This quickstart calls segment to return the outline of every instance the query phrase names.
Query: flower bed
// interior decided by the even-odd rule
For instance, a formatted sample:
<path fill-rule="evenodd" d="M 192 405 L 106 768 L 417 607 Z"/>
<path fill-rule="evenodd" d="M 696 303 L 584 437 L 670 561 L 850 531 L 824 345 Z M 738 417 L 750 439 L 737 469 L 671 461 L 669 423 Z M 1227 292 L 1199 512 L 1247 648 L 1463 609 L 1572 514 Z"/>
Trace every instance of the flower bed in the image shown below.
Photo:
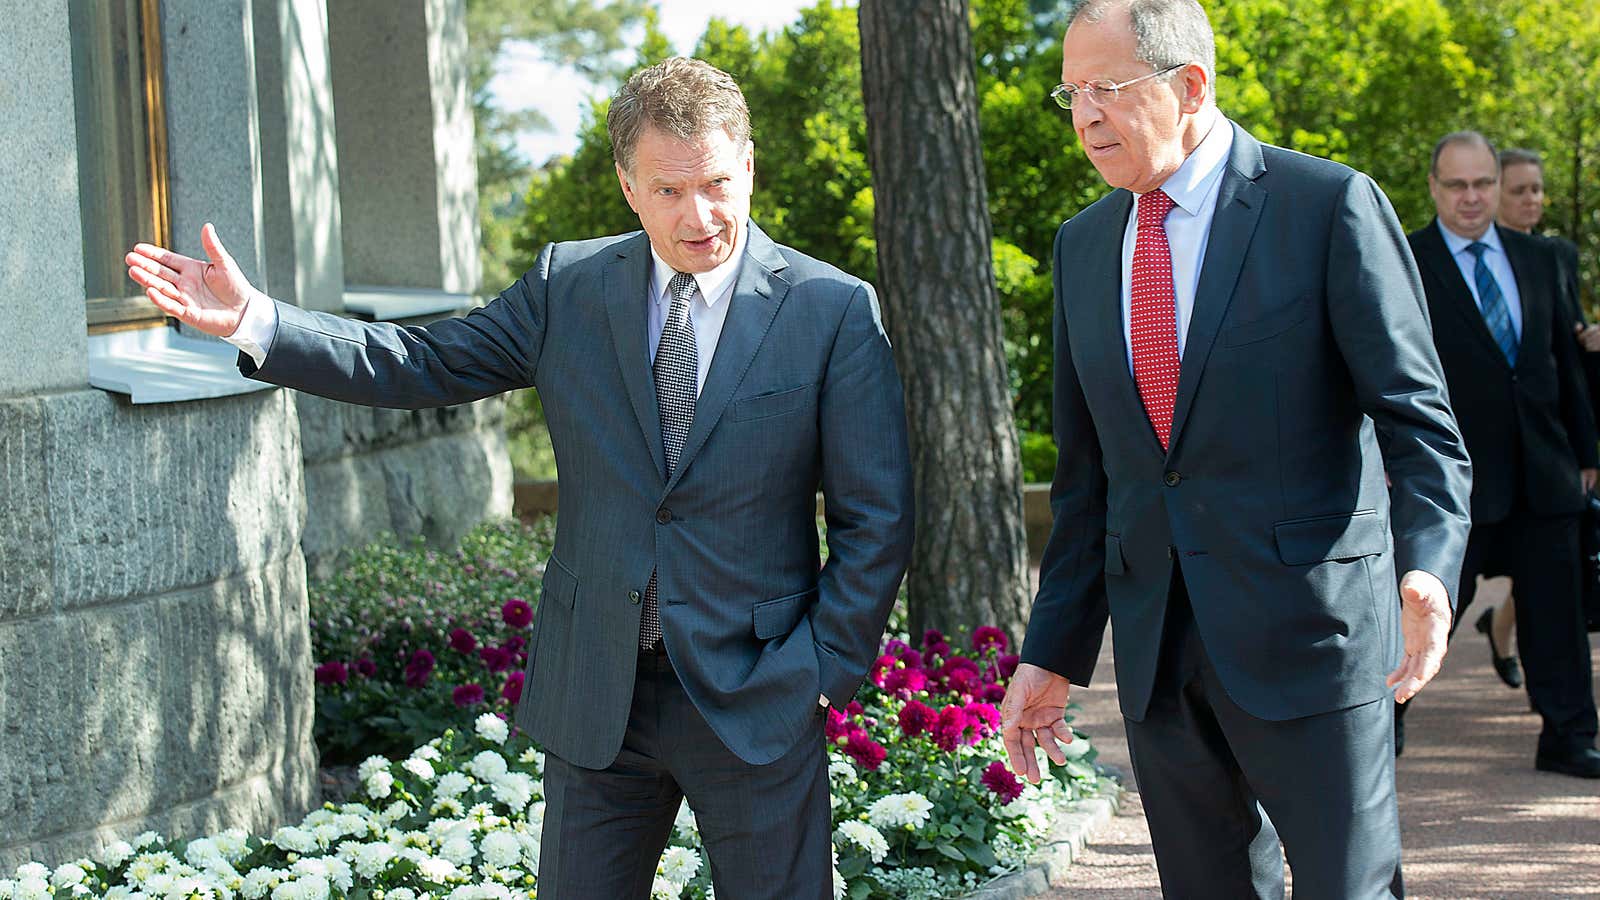
<path fill-rule="evenodd" d="M 531 611 L 520 595 L 548 557 L 549 528 L 498 525 L 476 530 L 455 554 L 375 548 L 361 553 L 343 575 L 315 588 L 313 640 L 318 656 L 318 736 L 326 759 L 361 744 L 406 750 L 367 757 L 359 766 L 360 788 L 347 804 L 324 806 L 297 825 L 255 838 L 234 830 L 184 843 L 148 833 L 56 869 L 28 863 L 0 883 L 0 900 L 40 900 L 80 896 L 300 900 L 340 897 L 397 900 L 537 897 L 538 837 L 543 824 L 542 755 L 505 721 L 521 684 L 489 648 L 505 653 L 515 673 L 524 649 L 516 643 Z M 835 896 L 843 899 L 955 897 L 1021 865 L 1050 831 L 1063 803 L 1098 791 L 1093 748 L 1080 735 L 1063 767 L 1039 757 L 1048 776 L 1040 786 L 1024 785 L 1003 766 L 997 706 L 1016 661 L 1001 630 L 982 626 L 971 634 L 889 638 L 856 700 L 826 717 L 835 855 Z M 684 808 L 659 866 L 654 897 L 710 898 L 710 876 L 692 814 Z M 405 745 L 410 734 L 439 722 L 438 737 Z"/>

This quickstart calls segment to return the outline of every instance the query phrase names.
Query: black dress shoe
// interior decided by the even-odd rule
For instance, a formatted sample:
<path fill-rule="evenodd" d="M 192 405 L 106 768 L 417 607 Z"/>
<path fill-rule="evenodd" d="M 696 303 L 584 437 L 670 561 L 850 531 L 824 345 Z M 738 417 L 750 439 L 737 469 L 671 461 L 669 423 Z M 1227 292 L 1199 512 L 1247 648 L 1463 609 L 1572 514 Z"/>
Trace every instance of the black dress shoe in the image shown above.
<path fill-rule="evenodd" d="M 1592 748 L 1580 748 L 1559 752 L 1539 752 L 1536 757 L 1536 768 L 1541 771 L 1546 771 L 1584 778 L 1600 778 L 1600 752 Z"/>
<path fill-rule="evenodd" d="M 1492 629 L 1492 620 L 1493 608 L 1488 608 L 1475 620 L 1475 629 L 1486 636 L 1490 644 L 1493 666 L 1500 680 L 1509 687 L 1515 689 L 1522 687 L 1523 679 L 1518 658 L 1514 655 L 1502 655 L 1495 641 Z"/>

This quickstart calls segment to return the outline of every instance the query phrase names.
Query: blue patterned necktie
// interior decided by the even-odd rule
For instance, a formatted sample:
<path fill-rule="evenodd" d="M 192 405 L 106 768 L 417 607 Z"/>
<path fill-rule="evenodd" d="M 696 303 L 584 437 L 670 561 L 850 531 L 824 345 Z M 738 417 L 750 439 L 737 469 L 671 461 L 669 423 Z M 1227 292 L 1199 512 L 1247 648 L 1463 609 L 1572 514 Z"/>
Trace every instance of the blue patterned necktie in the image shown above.
<path fill-rule="evenodd" d="M 1518 341 L 1511 319 L 1508 306 L 1498 283 L 1483 257 L 1489 246 L 1482 242 L 1474 242 L 1465 249 L 1475 257 L 1474 278 L 1477 290 L 1479 308 L 1491 334 L 1512 367 L 1517 363 Z"/>
<path fill-rule="evenodd" d="M 659 341 L 652 368 L 668 478 L 676 471 L 694 415 L 698 391 L 698 350 L 690 315 L 690 302 L 698 287 L 693 275 L 679 272 L 669 281 L 669 290 L 673 298 Z M 651 649 L 660 641 L 662 634 L 659 609 L 657 573 L 653 571 L 645 593 L 639 640 L 641 648 Z"/>

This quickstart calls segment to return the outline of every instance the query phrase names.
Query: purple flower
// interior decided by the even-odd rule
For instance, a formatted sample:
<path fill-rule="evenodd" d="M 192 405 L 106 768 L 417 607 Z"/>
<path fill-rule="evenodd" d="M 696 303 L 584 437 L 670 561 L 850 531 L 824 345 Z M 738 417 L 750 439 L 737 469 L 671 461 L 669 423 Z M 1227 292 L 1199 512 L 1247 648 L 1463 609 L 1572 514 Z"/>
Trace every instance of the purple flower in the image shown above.
<path fill-rule="evenodd" d="M 533 609 L 526 601 L 519 598 L 513 598 L 506 601 L 501 610 L 503 620 L 513 628 L 523 628 L 531 623 L 533 616 Z"/>
<path fill-rule="evenodd" d="M 901 710 L 898 716 L 899 725 L 903 733 L 909 737 L 914 737 L 932 728 L 938 719 L 938 715 L 928 706 L 918 701 L 913 700 L 908 702 Z"/>
<path fill-rule="evenodd" d="M 501 696 L 513 705 L 518 703 L 523 689 L 525 676 L 523 672 L 518 671 L 511 674 L 507 679 L 501 690 Z"/>
<path fill-rule="evenodd" d="M 895 656 L 899 656 L 910 647 L 908 644 L 898 639 L 891 639 L 885 644 L 884 653 Z"/>
<path fill-rule="evenodd" d="M 459 685 L 452 691 L 452 700 L 457 707 L 467 707 L 479 704 L 484 700 L 484 690 L 481 685 L 474 683 Z"/>
<path fill-rule="evenodd" d="M 1021 795 L 1024 789 L 1022 782 L 1009 770 L 1003 762 L 995 761 L 986 768 L 980 780 L 982 784 L 998 797 L 1001 806 L 1007 805 Z"/>
<path fill-rule="evenodd" d="M 498 673 L 510 668 L 514 655 L 503 648 L 486 646 L 478 650 L 479 657 L 490 672 Z"/>
<path fill-rule="evenodd" d="M 345 684 L 348 679 L 348 670 L 344 662 L 330 661 L 317 666 L 315 670 L 315 682 L 319 684 Z"/>
<path fill-rule="evenodd" d="M 449 638 L 451 647 L 460 653 L 469 654 L 473 652 L 477 646 L 476 638 L 464 628 L 456 628 L 450 632 Z"/>
<path fill-rule="evenodd" d="M 966 705 L 964 710 L 973 726 L 976 740 L 990 736 L 998 732 L 1001 721 L 1001 716 L 997 708 L 989 703 L 981 702 L 973 702 Z"/>
<path fill-rule="evenodd" d="M 997 704 L 1003 701 L 1006 692 L 1005 687 L 999 684 L 990 683 L 985 685 L 977 695 L 980 700 L 990 703 Z"/>
<path fill-rule="evenodd" d="M 1017 667 L 1020 663 L 1020 656 L 1015 654 L 1001 654 L 996 661 L 1001 679 L 1009 679 L 1015 672 Z"/>
<path fill-rule="evenodd" d="M 825 736 L 829 742 L 833 742 L 840 738 L 848 735 L 853 729 L 848 717 L 838 709 L 830 706 L 827 711 L 824 726 Z"/>
<path fill-rule="evenodd" d="M 948 693 L 953 694 L 966 695 L 970 694 L 977 688 L 981 686 L 981 678 L 973 671 L 966 668 L 955 668 L 949 672 L 946 678 L 946 686 Z"/>
<path fill-rule="evenodd" d="M 940 710 L 939 718 L 931 730 L 934 743 L 947 752 L 953 751 L 963 742 L 966 732 L 971 726 L 971 722 L 963 708 L 957 705 L 949 705 Z"/>
<path fill-rule="evenodd" d="M 374 661 L 369 657 L 363 657 L 355 662 L 355 667 L 357 672 L 364 677 L 370 678 L 376 676 L 377 672 L 377 667 Z"/>
<path fill-rule="evenodd" d="M 928 655 L 940 657 L 948 657 L 951 653 L 951 645 L 944 641 L 940 641 L 932 644 L 925 645 L 925 649 Z"/>
<path fill-rule="evenodd" d="M 912 668 L 893 669 L 885 673 L 881 686 L 886 692 L 901 696 L 909 696 L 927 688 L 927 675 L 922 669 Z"/>
<path fill-rule="evenodd" d="M 884 678 L 887 672 L 894 671 L 898 661 L 896 657 L 891 654 L 883 654 L 876 659 L 870 668 L 868 678 L 875 685 L 882 687 L 884 683 Z"/>
<path fill-rule="evenodd" d="M 887 753 L 886 749 L 875 741 L 863 730 L 856 730 L 850 734 L 842 751 L 855 761 L 858 766 L 867 771 L 876 771 L 886 757 Z"/>
<path fill-rule="evenodd" d="M 923 664 L 924 660 L 922 653 L 914 649 L 906 649 L 900 656 L 901 662 L 908 668 L 921 668 Z"/>
<path fill-rule="evenodd" d="M 502 648 L 513 653 L 520 653 L 526 645 L 526 640 L 520 636 L 513 635 L 502 644 Z"/>
<path fill-rule="evenodd" d="M 936 644 L 944 642 L 944 635 L 939 630 L 930 628 L 925 631 L 922 640 L 922 646 L 926 649 Z"/>
<path fill-rule="evenodd" d="M 404 684 L 414 689 L 421 689 L 427 682 L 435 666 L 435 660 L 432 654 L 425 649 L 418 649 L 413 654 L 404 671 Z"/>
<path fill-rule="evenodd" d="M 992 646 L 997 653 L 1004 653 L 1008 647 L 1008 639 L 1005 633 L 997 627 L 985 625 L 977 628 L 972 635 L 972 645 L 974 650 L 980 654 L 984 653 Z"/>

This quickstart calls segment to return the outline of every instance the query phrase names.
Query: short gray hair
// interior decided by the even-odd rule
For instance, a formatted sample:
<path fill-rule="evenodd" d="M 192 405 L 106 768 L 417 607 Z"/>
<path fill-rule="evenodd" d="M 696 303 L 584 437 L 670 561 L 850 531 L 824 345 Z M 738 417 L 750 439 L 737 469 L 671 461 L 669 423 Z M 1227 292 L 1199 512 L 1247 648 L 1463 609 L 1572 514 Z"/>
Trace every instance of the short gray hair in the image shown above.
<path fill-rule="evenodd" d="M 682 140 L 693 141 L 720 127 L 740 148 L 750 139 L 751 129 L 748 109 L 742 92 L 731 76 L 705 62 L 693 58 L 674 57 L 635 72 L 612 99 L 605 119 L 615 162 L 625 172 L 632 173 L 637 140 L 647 125 Z"/>
<path fill-rule="evenodd" d="M 1100 23 L 1111 10 L 1125 8 L 1129 12 L 1136 44 L 1136 58 L 1159 70 L 1174 66 L 1198 63 L 1215 82 L 1215 35 L 1206 13 L 1196 0 L 1079 0 L 1071 10 L 1068 25 L 1082 18 L 1092 23 Z"/>
<path fill-rule="evenodd" d="M 1521 148 L 1506 148 L 1499 153 L 1499 162 L 1502 170 L 1512 165 L 1533 165 L 1543 171 L 1542 156 L 1537 151 Z"/>
<path fill-rule="evenodd" d="M 1430 175 L 1437 175 L 1439 158 L 1447 147 L 1454 145 L 1472 145 L 1484 147 L 1495 161 L 1497 174 L 1501 167 L 1500 157 L 1494 144 L 1483 134 L 1475 130 L 1459 130 L 1445 135 L 1435 144 L 1430 163 Z"/>

